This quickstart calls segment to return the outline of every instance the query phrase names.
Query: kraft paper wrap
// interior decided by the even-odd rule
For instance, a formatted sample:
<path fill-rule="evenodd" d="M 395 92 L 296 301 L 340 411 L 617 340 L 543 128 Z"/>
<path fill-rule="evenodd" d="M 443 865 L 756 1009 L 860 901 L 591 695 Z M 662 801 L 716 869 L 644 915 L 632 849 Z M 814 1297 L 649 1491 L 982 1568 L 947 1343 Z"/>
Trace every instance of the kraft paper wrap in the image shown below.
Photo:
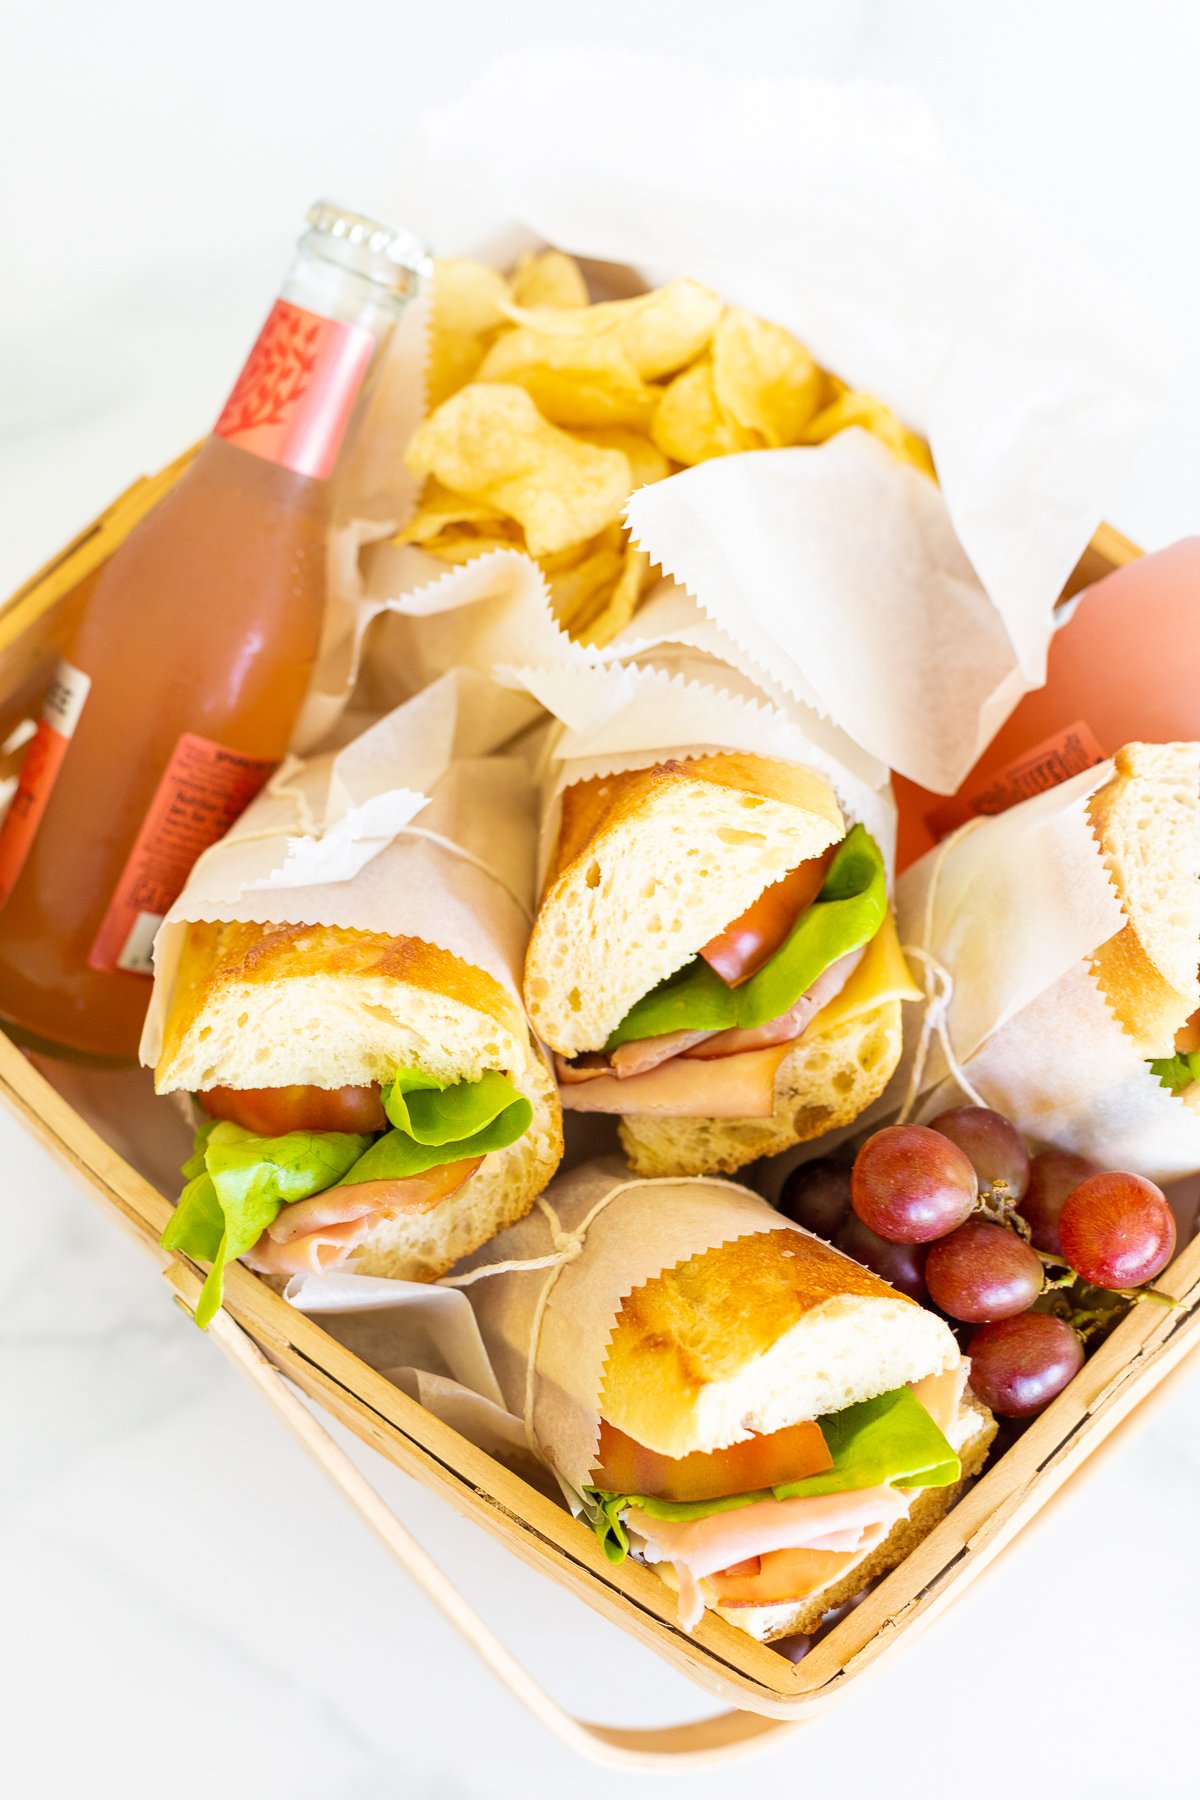
<path fill-rule="evenodd" d="M 308 760 L 288 759 L 223 840 L 201 857 L 155 939 L 155 981 L 140 1051 L 143 1063 L 157 1062 L 174 976 L 189 921 L 208 920 L 339 926 L 425 940 L 486 971 L 517 997 L 534 896 L 536 837 L 535 798 L 527 761 L 503 750 L 529 725 L 529 702 L 470 669 L 450 670 L 339 749 Z"/>
<path fill-rule="evenodd" d="M 1200 1172 L 1200 1117 L 1154 1078 L 1135 1044 L 1110 1011 L 1090 969 L 1089 958 L 1125 924 L 1121 906 L 1088 820 L 1087 801 L 1112 774 L 1112 763 L 1105 763 L 994 818 L 977 819 L 909 869 L 897 884 L 896 903 L 902 942 L 930 951 L 954 979 L 946 1027 L 954 1054 L 988 1105 L 1012 1118 L 1036 1147 L 1057 1147 L 1087 1155 L 1106 1168 L 1132 1170 L 1162 1183 Z M 964 1099 L 934 1038 L 915 1117 L 926 1119 Z M 903 1064 L 878 1111 L 894 1108 L 905 1089 L 917 1034 L 911 1031 Z"/>
<path fill-rule="evenodd" d="M 287 1298 L 360 1349 L 436 1412 L 493 1453 L 524 1442 L 526 1378 L 541 1296 L 550 1284 L 537 1335 L 531 1425 L 538 1452 L 575 1495 L 588 1484 L 599 1436 L 599 1400 L 612 1327 L 626 1295 L 664 1270 L 718 1245 L 756 1232 L 796 1228 L 750 1190 L 720 1179 L 633 1181 L 617 1158 L 607 1158 L 559 1175 L 544 1195 L 565 1234 L 587 1224 L 581 1254 L 557 1268 L 493 1274 L 455 1292 L 345 1275 L 292 1281 Z M 554 1239 L 549 1219 L 539 1208 L 459 1265 L 456 1274 L 511 1260 L 529 1260 L 553 1253 Z M 438 1336 L 430 1354 L 430 1319 Z"/>

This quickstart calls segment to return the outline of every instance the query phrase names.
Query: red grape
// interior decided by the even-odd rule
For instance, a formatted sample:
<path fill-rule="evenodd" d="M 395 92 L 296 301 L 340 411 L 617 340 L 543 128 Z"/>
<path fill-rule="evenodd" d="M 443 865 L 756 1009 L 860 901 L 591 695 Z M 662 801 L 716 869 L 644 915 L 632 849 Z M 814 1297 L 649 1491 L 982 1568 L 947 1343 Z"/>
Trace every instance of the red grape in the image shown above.
<path fill-rule="evenodd" d="M 930 1128 L 945 1136 L 963 1150 L 974 1167 L 981 1191 L 994 1190 L 1002 1186 L 1003 1196 L 1015 1202 L 1021 1199 L 1029 1180 L 1030 1158 L 1022 1139 L 1010 1121 L 991 1109 L 978 1106 L 964 1106 L 944 1112 L 930 1122 Z"/>
<path fill-rule="evenodd" d="M 1109 1289 L 1131 1289 L 1154 1279 L 1171 1260 L 1176 1238 L 1175 1220 L 1164 1193 L 1151 1182 L 1129 1173 L 1100 1173 L 1081 1182 L 1065 1200 L 1060 1217 L 1061 1251 L 1071 1268 L 1090 1284 Z"/>
<path fill-rule="evenodd" d="M 1043 1288 L 1043 1268 L 1035 1251 L 1009 1227 L 974 1218 L 931 1246 L 926 1259 L 925 1277 L 929 1293 L 935 1304 L 952 1317 L 970 1324 L 1006 1319 L 1028 1309 Z"/>
<path fill-rule="evenodd" d="M 1059 1220 L 1063 1205 L 1069 1194 L 1085 1179 L 1101 1172 L 1099 1166 L 1083 1157 L 1072 1153 L 1052 1150 L 1032 1158 L 1029 1183 L 1018 1209 L 1030 1227 L 1032 1242 L 1037 1249 L 1060 1256 Z"/>
<path fill-rule="evenodd" d="M 925 1302 L 928 1297 L 923 1272 L 926 1253 L 923 1247 L 893 1242 L 878 1236 L 851 1211 L 838 1230 L 834 1242 L 837 1248 L 878 1275 L 901 1292 L 920 1302 Z"/>
<path fill-rule="evenodd" d="M 1064 1320 L 1047 1313 L 1029 1311 L 985 1325 L 972 1336 L 967 1349 L 971 1361 L 970 1384 L 976 1395 L 997 1415 L 1008 1418 L 1028 1417 L 1040 1411 L 1063 1390 L 1081 1367 L 1085 1356 L 1080 1338 Z"/>
<path fill-rule="evenodd" d="M 787 1217 L 804 1228 L 831 1241 L 850 1208 L 850 1168 L 829 1158 L 819 1158 L 791 1170 L 784 1180 L 777 1207 Z"/>
<path fill-rule="evenodd" d="M 975 1172 L 967 1155 L 942 1134 L 920 1125 L 887 1126 L 869 1137 L 860 1150 L 852 1170 L 851 1202 L 857 1216 L 878 1235 L 898 1243 L 926 1243 L 945 1235 L 964 1222 L 976 1202 L 978 1187 Z"/>

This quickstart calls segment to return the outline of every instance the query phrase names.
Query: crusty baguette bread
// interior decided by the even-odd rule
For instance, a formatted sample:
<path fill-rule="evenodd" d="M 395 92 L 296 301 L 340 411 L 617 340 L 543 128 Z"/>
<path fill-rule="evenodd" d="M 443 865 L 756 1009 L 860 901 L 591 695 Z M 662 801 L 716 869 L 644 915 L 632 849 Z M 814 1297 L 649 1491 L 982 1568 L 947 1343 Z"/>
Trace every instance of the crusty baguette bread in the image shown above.
<path fill-rule="evenodd" d="M 527 1213 L 562 1158 L 561 1112 L 556 1086 L 515 1000 L 486 972 L 420 940 L 325 927 L 217 923 L 190 925 L 175 980 L 155 1080 L 157 1092 L 309 1085 L 330 1088 L 390 1081 L 398 1068 L 416 1066 L 447 1082 L 478 1079 L 487 1069 L 503 1069 L 534 1106 L 532 1125 L 517 1142 L 488 1156 L 464 1187 L 427 1213 L 404 1215 L 377 1225 L 355 1252 L 355 1273 L 430 1280 Z"/>
<path fill-rule="evenodd" d="M 712 1608 L 717 1614 L 761 1641 L 770 1642 L 796 1634 L 814 1632 L 827 1612 L 859 1594 L 875 1579 L 898 1565 L 940 1521 L 960 1495 L 966 1482 L 981 1471 L 997 1429 L 995 1418 L 978 1400 L 968 1394 L 964 1405 L 970 1434 L 960 1449 L 962 1480 L 950 1486 L 919 1491 L 906 1517 L 898 1522 L 882 1543 L 834 1583 L 796 1604 L 758 1607 Z"/>
<path fill-rule="evenodd" d="M 1200 1004 L 1200 742 L 1182 742 L 1162 745 L 1133 743 L 1116 752 L 1114 777 L 1092 798 L 1089 815 L 1126 915 L 1126 926 L 1098 950 L 1092 961 L 1097 979 L 1112 1010 L 1146 1057 L 1171 1057 L 1176 1033 Z"/>
<path fill-rule="evenodd" d="M 190 925 L 173 987 L 155 1078 L 157 1092 L 311 1084 L 328 1088 L 390 1080 L 398 1067 L 417 1065 L 443 1080 L 474 1080 L 491 1067 L 517 1071 L 528 1058 L 528 1031 L 516 1002 L 491 975 L 424 941 L 333 927 L 218 923 Z"/>
<path fill-rule="evenodd" d="M 779 1066 L 775 1079 L 775 1112 L 771 1118 L 740 1120 L 626 1115 L 621 1118 L 620 1137 L 632 1170 L 642 1177 L 732 1172 L 753 1161 L 851 1123 L 882 1093 L 899 1062 L 902 1047 L 901 1002 L 888 998 L 873 1010 L 848 1018 L 826 1033 L 819 1032 L 820 1015 Z"/>
<path fill-rule="evenodd" d="M 685 963 L 788 871 L 839 841 L 846 828 L 832 790 L 820 776 L 794 765 L 745 754 L 721 753 L 580 783 L 565 792 L 557 851 L 528 949 L 525 982 L 526 1007 L 538 1035 L 565 1057 L 601 1048 L 633 1004 Z"/>
<path fill-rule="evenodd" d="M 642 1444 L 669 1457 L 716 1448 L 808 1418 L 815 1418 L 958 1364 L 959 1349 L 947 1324 L 829 1245 L 794 1227 L 747 1235 L 698 1255 L 632 1290 L 622 1305 L 612 1331 L 599 1404 L 603 1418 Z"/>

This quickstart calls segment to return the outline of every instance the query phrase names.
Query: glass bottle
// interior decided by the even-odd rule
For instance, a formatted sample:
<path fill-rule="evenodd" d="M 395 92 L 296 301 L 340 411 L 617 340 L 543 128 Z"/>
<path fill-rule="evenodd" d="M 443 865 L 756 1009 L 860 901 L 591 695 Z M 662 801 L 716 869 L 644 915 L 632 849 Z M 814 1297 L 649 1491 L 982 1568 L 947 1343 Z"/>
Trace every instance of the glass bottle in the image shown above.
<path fill-rule="evenodd" d="M 312 209 L 291 270 L 213 431 L 177 483 L 91 579 L 81 620 L 58 665 L 0 834 L 0 1015 L 18 1041 L 101 1060 L 134 1057 L 150 991 L 150 947 L 155 931 L 200 853 L 225 832 L 284 755 L 312 674 L 325 608 L 327 539 L 336 466 L 349 454 L 394 323 L 430 267 L 424 249 L 410 236 L 322 201 Z"/>

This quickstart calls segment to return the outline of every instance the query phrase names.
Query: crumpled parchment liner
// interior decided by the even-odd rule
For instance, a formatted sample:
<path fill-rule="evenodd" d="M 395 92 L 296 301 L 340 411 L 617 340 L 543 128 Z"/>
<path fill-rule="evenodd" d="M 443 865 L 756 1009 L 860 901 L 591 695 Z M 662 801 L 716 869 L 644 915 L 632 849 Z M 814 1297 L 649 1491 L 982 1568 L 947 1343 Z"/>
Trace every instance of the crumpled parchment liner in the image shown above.
<path fill-rule="evenodd" d="M 873 752 L 931 788 L 950 792 L 973 761 L 981 723 L 993 732 L 1023 689 L 1042 679 L 1055 599 L 1100 519 L 1105 498 L 1161 400 L 1167 373 L 1161 328 L 1082 255 L 954 171 L 944 156 L 929 112 L 916 96 L 872 86 L 709 74 L 658 58 L 592 50 L 522 52 L 502 59 L 450 101 L 419 113 L 397 186 L 409 217 L 432 234 L 441 254 L 483 254 L 500 266 L 530 235 L 584 257 L 632 267 L 648 285 L 686 274 L 798 335 L 827 369 L 883 400 L 930 441 L 940 481 L 903 517 L 916 476 L 893 465 L 880 480 L 858 470 L 828 591 L 872 569 L 869 539 L 887 542 L 893 570 L 880 591 L 880 656 L 853 693 L 860 670 L 839 658 L 799 659 L 807 677 L 819 675 L 828 710 Z M 699 592 L 712 580 L 765 607 L 761 570 L 786 576 L 790 487 L 813 451 L 714 460 L 638 497 L 630 515 L 651 550 L 651 516 L 689 491 L 706 505 L 679 544 L 662 542 L 663 563 Z M 904 609 L 928 630 L 927 658 L 893 664 Z M 717 542 L 737 540 L 731 570 L 715 569 Z M 1000 627 L 982 631 L 981 597 L 974 570 Z M 913 735 L 912 719 L 933 704 L 941 716 Z M 849 480 L 838 455 L 821 479 Z M 928 599 L 931 583 L 947 603 L 936 615 Z"/>
<path fill-rule="evenodd" d="M 517 997 L 534 896 L 536 849 L 535 797 L 527 760 L 500 752 L 528 722 L 528 704 L 471 669 L 455 669 L 441 677 L 344 747 L 302 764 L 286 763 L 224 838 L 201 858 L 155 939 L 155 984 L 140 1049 L 143 1062 L 156 1062 L 187 921 L 206 920 L 329 925 L 424 939 L 487 971 Z"/>
<path fill-rule="evenodd" d="M 1109 1168 L 1127 1169 L 1169 1183 L 1200 1171 L 1200 1117 L 1157 1081 L 1108 1006 L 1092 974 L 1088 959 L 1125 923 L 1121 905 L 1087 816 L 1088 799 L 1113 773 L 1109 761 L 994 818 L 977 819 L 904 873 L 897 885 L 896 904 L 902 942 L 925 948 L 949 970 L 955 985 L 948 1016 L 949 1041 L 969 1078 L 989 1105 L 1013 1119 L 1034 1144 L 1074 1150 Z M 934 1040 L 915 1117 L 929 1118 L 964 1098 Z M 918 1034 L 915 1023 L 906 1029 L 906 1057 L 876 1111 L 884 1116 L 904 1091 Z"/>
<path fill-rule="evenodd" d="M 595 1218 L 587 1230 L 584 1253 L 556 1272 L 541 1326 L 533 1414 L 536 1439 L 558 1475 L 576 1493 L 588 1484 L 599 1436 L 598 1402 L 613 1324 L 626 1294 L 656 1275 L 710 1248 L 759 1231 L 795 1228 L 758 1196 L 723 1179 L 632 1182 L 620 1161 L 612 1157 L 559 1175 L 545 1194 L 564 1230 L 571 1231 L 612 1189 L 629 1183 Z M 493 1275 L 461 1290 L 448 1307 L 444 1289 L 428 1304 L 434 1323 L 424 1317 L 428 1287 L 345 1275 L 329 1278 L 298 1277 L 288 1285 L 287 1299 L 335 1332 L 356 1328 L 358 1308 L 376 1312 L 370 1358 L 376 1366 L 420 1368 L 431 1360 L 428 1346 L 434 1330 L 439 1363 L 453 1371 L 458 1386 L 422 1387 L 422 1402 L 445 1418 L 443 1407 L 453 1403 L 457 1428 L 486 1449 L 496 1442 L 495 1391 L 477 1371 L 476 1339 L 481 1340 L 507 1415 L 524 1442 L 523 1414 L 528 1353 L 537 1305 L 548 1270 Z M 552 1243 L 548 1219 L 537 1209 L 458 1266 L 457 1273 L 511 1259 L 527 1260 L 548 1254 Z M 482 1395 L 486 1405 L 473 1409 L 466 1388 Z M 395 1307 L 389 1311 L 386 1290 L 395 1291 Z"/>

